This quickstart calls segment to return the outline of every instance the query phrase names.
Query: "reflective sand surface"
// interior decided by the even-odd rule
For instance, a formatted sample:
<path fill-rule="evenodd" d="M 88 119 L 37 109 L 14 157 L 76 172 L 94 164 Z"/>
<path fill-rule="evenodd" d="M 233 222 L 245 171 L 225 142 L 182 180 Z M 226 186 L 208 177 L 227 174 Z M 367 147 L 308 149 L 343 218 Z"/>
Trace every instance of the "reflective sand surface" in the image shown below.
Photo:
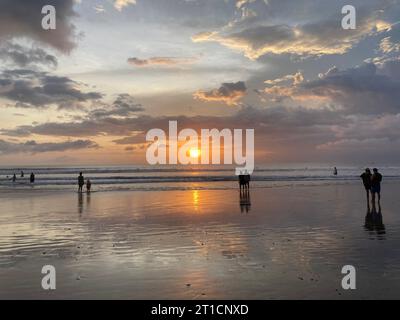
<path fill-rule="evenodd" d="M 80 196 L 76 193 L 60 192 L 27 191 L 16 194 L 7 193 L 0 196 L 0 298 L 72 298 L 175 299 L 268 299 L 291 298 L 309 299 L 324 298 L 400 298 L 400 203 L 398 182 L 384 184 L 382 204 L 383 226 L 371 220 L 365 221 L 367 210 L 364 191 L 360 184 L 321 186 L 307 186 L 253 189 L 249 195 L 240 195 L 238 190 L 100 192 Z M 41 267 L 46 264 L 55 265 L 57 272 L 57 289 L 49 293 L 41 289 Z M 357 268 L 357 291 L 344 291 L 341 287 L 341 267 L 349 263 Z"/>

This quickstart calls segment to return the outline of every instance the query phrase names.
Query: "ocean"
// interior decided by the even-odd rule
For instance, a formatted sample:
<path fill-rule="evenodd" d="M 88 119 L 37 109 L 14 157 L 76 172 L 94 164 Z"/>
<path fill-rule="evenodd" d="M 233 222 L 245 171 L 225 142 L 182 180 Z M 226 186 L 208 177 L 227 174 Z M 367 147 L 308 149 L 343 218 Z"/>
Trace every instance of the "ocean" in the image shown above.
<path fill-rule="evenodd" d="M 14 191 L 34 188 L 42 190 L 75 190 L 79 172 L 83 172 L 85 179 L 91 179 L 93 191 L 119 191 L 138 190 L 142 191 L 187 190 L 233 189 L 237 187 L 237 178 L 233 167 L 223 166 L 199 166 L 193 167 L 183 166 L 98 166 L 64 167 L 0 167 L 0 190 L 5 191 Z M 321 165 L 308 165 L 286 166 L 262 166 L 256 167 L 251 179 L 252 188 L 261 188 L 282 186 L 328 184 L 345 183 L 359 180 L 360 174 L 364 171 L 364 167 L 348 166 L 338 167 L 338 175 L 334 176 L 332 167 Z M 395 180 L 400 179 L 400 167 L 394 166 L 387 166 L 379 168 L 385 180 Z M 31 184 L 28 179 L 32 171 L 35 175 L 35 183 Z M 11 179 L 14 173 L 17 175 L 17 181 L 13 183 Z M 24 177 L 19 176 L 22 170 L 24 173 Z"/>

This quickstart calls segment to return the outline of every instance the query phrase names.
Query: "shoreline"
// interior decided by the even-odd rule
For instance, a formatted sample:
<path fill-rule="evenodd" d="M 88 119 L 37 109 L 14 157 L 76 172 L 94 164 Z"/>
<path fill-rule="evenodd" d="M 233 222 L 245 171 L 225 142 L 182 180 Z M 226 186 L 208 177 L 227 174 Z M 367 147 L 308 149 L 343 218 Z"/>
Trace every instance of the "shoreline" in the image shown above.
<path fill-rule="evenodd" d="M 130 187 L 126 185 L 122 185 L 114 189 L 115 184 L 107 185 L 100 189 L 96 189 L 96 185 L 92 183 L 92 188 L 91 193 L 128 192 L 157 192 L 190 191 L 207 191 L 230 190 L 239 190 L 238 182 L 231 182 L 209 181 L 207 182 L 181 182 L 177 183 L 165 182 L 150 183 L 150 184 L 137 183 Z M 362 186 L 362 182 L 359 178 L 355 179 L 304 181 L 292 180 L 282 181 L 268 181 L 268 184 L 258 184 L 256 180 L 250 183 L 250 190 L 284 188 L 316 187 L 333 186 L 358 185 Z M 19 195 L 19 194 L 68 193 L 78 193 L 76 185 L 71 185 L 67 188 L 49 188 L 40 185 L 32 186 L 28 185 L 22 187 L 17 185 L 9 187 L 0 187 L 0 198 L 14 194 Z M 391 185 L 400 183 L 400 178 L 385 178 L 383 185 Z M 82 194 L 88 194 L 85 190 Z M 113 187 L 107 189 L 108 185 Z M 160 186 L 165 186 L 164 188 Z"/>

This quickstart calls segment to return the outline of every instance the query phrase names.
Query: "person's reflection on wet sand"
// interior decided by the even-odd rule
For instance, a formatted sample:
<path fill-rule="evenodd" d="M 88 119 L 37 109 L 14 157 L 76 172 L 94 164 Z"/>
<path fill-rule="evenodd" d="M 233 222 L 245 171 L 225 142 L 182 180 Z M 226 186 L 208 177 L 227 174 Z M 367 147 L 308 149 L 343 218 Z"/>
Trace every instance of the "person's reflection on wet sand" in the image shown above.
<path fill-rule="evenodd" d="M 251 206 L 250 193 L 249 189 L 242 189 L 244 190 L 240 190 L 240 208 L 242 213 L 244 212 L 248 213 L 251 209 Z"/>
<path fill-rule="evenodd" d="M 86 200 L 87 210 L 90 206 L 91 198 L 91 194 L 92 193 L 88 192 L 86 198 Z"/>
<path fill-rule="evenodd" d="M 383 223 L 383 219 L 381 207 L 380 203 L 378 203 L 378 210 L 377 212 L 375 204 L 372 204 L 372 208 L 371 210 L 368 204 L 367 213 L 365 219 L 365 226 L 364 224 L 365 229 L 371 233 L 371 234 L 375 233 L 379 236 L 381 236 L 380 239 L 386 239 L 382 236 L 386 234 L 385 227 Z"/>
<path fill-rule="evenodd" d="M 83 194 L 79 192 L 78 195 L 78 210 L 79 216 L 81 216 L 83 211 Z"/>

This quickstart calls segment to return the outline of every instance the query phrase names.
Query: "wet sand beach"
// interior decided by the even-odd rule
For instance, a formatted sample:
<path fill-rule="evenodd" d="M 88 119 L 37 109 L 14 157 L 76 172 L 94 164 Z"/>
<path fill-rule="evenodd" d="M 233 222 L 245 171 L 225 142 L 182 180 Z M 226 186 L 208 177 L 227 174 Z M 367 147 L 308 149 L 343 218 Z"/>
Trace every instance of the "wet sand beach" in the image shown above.
<path fill-rule="evenodd" d="M 363 299 L 400 298 L 400 214 L 399 182 L 391 181 L 383 185 L 382 204 L 383 227 L 365 220 L 367 209 L 364 189 L 360 183 L 356 183 L 251 189 L 249 195 L 240 196 L 239 190 L 188 190 L 170 191 L 98 192 L 80 195 L 65 191 L 53 192 L 33 190 L 2 193 L 0 199 L 0 299 L 7 299 L 201 299 Z M 341 267 L 351 264 L 357 269 L 357 290 L 346 291 L 341 288 Z M 54 265 L 57 272 L 57 288 L 53 291 L 44 291 L 41 287 L 42 265 Z"/>

